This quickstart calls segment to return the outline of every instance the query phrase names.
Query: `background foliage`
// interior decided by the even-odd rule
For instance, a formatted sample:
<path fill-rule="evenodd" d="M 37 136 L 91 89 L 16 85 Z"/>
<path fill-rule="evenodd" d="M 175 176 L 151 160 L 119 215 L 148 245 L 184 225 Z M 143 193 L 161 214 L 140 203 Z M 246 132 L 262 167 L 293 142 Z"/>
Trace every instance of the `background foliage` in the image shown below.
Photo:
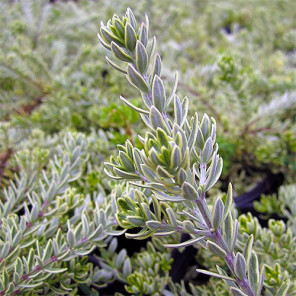
<path fill-rule="evenodd" d="M 98 44 L 97 35 L 100 20 L 107 20 L 114 14 L 123 15 L 129 6 L 140 21 L 147 12 L 152 34 L 157 36 L 159 53 L 163 61 L 162 78 L 168 86 L 173 84 L 175 70 L 179 71 L 179 94 L 190 96 L 190 115 L 197 111 L 202 119 L 204 111 L 216 119 L 219 150 L 224 162 L 222 177 L 209 194 L 208 203 L 213 206 L 217 195 L 224 199 L 228 181 L 233 184 L 238 210 L 233 209 L 233 214 L 240 222 L 239 242 L 237 251 L 241 251 L 249 235 L 253 234 L 255 251 L 259 254 L 259 261 L 266 264 L 263 295 L 274 295 L 286 279 L 290 279 L 289 290 L 277 295 L 294 295 L 296 288 L 295 263 L 295 221 L 296 125 L 296 67 L 296 1 L 263 0 L 246 2 L 241 0 L 208 2 L 204 0 L 192 0 L 182 3 L 176 0 L 106 1 L 23 1 L 1 1 L 0 31 L 0 120 L 0 295 L 112 295 L 116 293 L 145 295 L 212 295 L 218 291 L 220 295 L 229 295 L 226 284 L 221 280 L 203 277 L 195 272 L 196 267 L 216 271 L 216 264 L 223 266 L 223 261 L 201 248 L 190 247 L 194 258 L 185 267 L 184 274 L 178 264 L 178 257 L 186 258 L 188 250 L 178 255 L 162 245 L 179 243 L 181 235 L 153 238 L 139 245 L 124 238 L 124 230 L 117 225 L 116 217 L 117 207 L 115 200 L 129 192 L 131 187 L 111 180 L 103 173 L 103 164 L 116 149 L 116 144 L 123 144 L 128 138 L 135 147 L 143 148 L 137 136 L 146 130 L 138 114 L 119 100 L 119 95 L 129 99 L 135 106 L 143 107 L 138 92 L 127 84 L 121 74 L 111 68 L 105 61 L 106 50 Z M 261 194 L 266 194 L 253 206 L 253 199 L 259 199 Z M 180 269 L 181 276 L 174 276 L 175 269 Z M 175 211 L 179 210 L 178 205 L 169 204 Z M 253 214 L 242 214 L 250 210 Z"/>

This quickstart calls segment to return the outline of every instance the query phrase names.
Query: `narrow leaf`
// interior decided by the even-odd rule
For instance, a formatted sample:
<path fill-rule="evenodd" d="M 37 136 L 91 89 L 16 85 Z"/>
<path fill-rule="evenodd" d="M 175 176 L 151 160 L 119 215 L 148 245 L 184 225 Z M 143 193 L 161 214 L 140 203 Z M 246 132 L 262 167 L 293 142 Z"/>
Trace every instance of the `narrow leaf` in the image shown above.
<path fill-rule="evenodd" d="M 111 49 L 115 56 L 119 59 L 123 61 L 132 63 L 133 62 L 133 58 L 128 54 L 120 47 L 115 43 L 113 41 L 111 44 Z"/>
<path fill-rule="evenodd" d="M 185 247 L 196 244 L 198 242 L 203 239 L 204 239 L 203 235 L 202 237 L 198 237 L 181 243 L 177 244 L 165 244 L 164 247 L 171 248 L 176 248 Z"/>
<path fill-rule="evenodd" d="M 146 72 L 148 64 L 148 55 L 146 50 L 143 44 L 139 41 L 137 41 L 136 46 L 136 61 L 137 69 L 141 72 L 139 73 L 143 74 Z"/>
<path fill-rule="evenodd" d="M 210 276 L 216 277 L 222 279 L 231 281 L 235 281 L 235 279 L 228 276 L 222 275 L 212 272 L 205 270 L 200 269 L 196 269 L 197 272 Z"/>
<path fill-rule="evenodd" d="M 148 93 L 149 91 L 149 87 L 147 83 L 146 83 L 144 79 L 140 74 L 133 66 L 129 64 L 127 68 L 127 77 L 129 81 L 132 85 L 145 93 Z"/>

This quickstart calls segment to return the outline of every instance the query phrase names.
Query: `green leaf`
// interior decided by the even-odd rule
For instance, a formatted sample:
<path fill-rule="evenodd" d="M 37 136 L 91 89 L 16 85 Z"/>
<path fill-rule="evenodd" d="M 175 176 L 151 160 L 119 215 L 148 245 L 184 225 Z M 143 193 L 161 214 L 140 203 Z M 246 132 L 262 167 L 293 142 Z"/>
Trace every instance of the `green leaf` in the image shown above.
<path fill-rule="evenodd" d="M 182 105 L 180 99 L 177 95 L 174 95 L 174 119 L 176 123 L 180 126 L 183 119 L 182 114 Z"/>
<path fill-rule="evenodd" d="M 123 61 L 132 63 L 133 62 L 133 58 L 128 54 L 120 47 L 115 43 L 113 41 L 111 44 L 111 49 L 115 56 L 119 59 Z"/>
<path fill-rule="evenodd" d="M 145 47 L 147 46 L 148 38 L 148 31 L 146 25 L 147 24 L 142 23 L 141 26 L 140 30 L 139 39 L 141 42 Z"/>
<path fill-rule="evenodd" d="M 163 113 L 166 102 L 165 89 L 162 81 L 158 75 L 155 75 L 153 80 L 152 89 L 152 100 L 155 107 L 161 112 Z"/>
<path fill-rule="evenodd" d="M 222 275 L 212 272 L 205 270 L 200 269 L 196 269 L 197 272 L 210 276 L 216 277 L 222 279 L 230 281 L 235 281 L 235 279 L 228 276 Z"/>
<path fill-rule="evenodd" d="M 170 169 L 174 169 L 178 168 L 181 162 L 181 151 L 179 147 L 177 146 L 176 145 L 173 149 L 173 150 L 171 154 L 170 165 Z"/>
<path fill-rule="evenodd" d="M 232 188 L 232 184 L 230 183 L 229 182 L 228 188 L 226 200 L 225 205 L 223 219 L 225 219 L 228 214 L 231 210 L 233 202 L 232 192 L 233 192 Z"/>
<path fill-rule="evenodd" d="M 111 50 L 111 46 L 100 36 L 100 33 L 98 33 L 97 36 L 100 42 L 106 49 Z"/>
<path fill-rule="evenodd" d="M 127 216 L 126 219 L 129 223 L 136 227 L 140 227 L 144 225 L 143 224 L 145 223 L 145 221 L 142 217 L 136 216 Z"/>
<path fill-rule="evenodd" d="M 155 35 L 152 40 L 152 44 L 148 55 L 148 60 L 151 60 L 151 57 L 154 55 L 156 46 L 156 40 Z"/>
<path fill-rule="evenodd" d="M 149 87 L 147 83 L 146 83 L 144 79 L 140 74 L 133 66 L 129 64 L 127 68 L 127 77 L 129 81 L 133 86 L 137 88 L 141 91 L 145 93 L 148 93 L 149 91 Z"/>
<path fill-rule="evenodd" d="M 194 145 L 196 141 L 198 128 L 198 117 L 197 113 L 195 113 L 192 121 L 192 129 L 190 133 L 190 135 L 188 141 L 188 146 L 190 150 L 191 150 Z"/>
<path fill-rule="evenodd" d="M 137 68 L 141 74 L 144 74 L 146 72 L 148 65 L 148 55 L 146 50 L 143 44 L 139 41 L 137 41 L 136 46 L 136 64 Z"/>
<path fill-rule="evenodd" d="M 290 286 L 290 279 L 288 279 L 284 282 L 283 282 L 280 288 L 275 296 L 285 296 L 289 294 L 287 294 Z"/>
<path fill-rule="evenodd" d="M 208 240 L 206 244 L 208 250 L 217 255 L 223 258 L 227 257 L 226 256 L 226 252 L 219 246 L 215 243 L 209 240 Z"/>
<path fill-rule="evenodd" d="M 136 20 L 134 15 L 131 9 L 129 8 L 127 8 L 126 16 L 128 17 L 129 22 L 133 28 L 134 29 L 136 30 L 137 26 Z"/>
<path fill-rule="evenodd" d="M 127 74 L 127 71 L 121 67 L 116 64 L 107 57 L 105 57 L 106 60 L 108 64 L 109 64 L 116 70 L 124 74 Z"/>
<path fill-rule="evenodd" d="M 257 291 L 259 283 L 259 273 L 260 275 L 259 267 L 258 258 L 255 252 L 253 250 L 251 253 L 248 269 L 248 278 L 251 286 L 254 291 Z"/>
<path fill-rule="evenodd" d="M 194 200 L 198 199 L 199 196 L 197 192 L 193 186 L 189 183 L 188 182 L 184 182 L 181 188 L 183 196 L 184 196 L 184 198 L 194 201 Z"/>
<path fill-rule="evenodd" d="M 45 270 L 43 271 L 50 273 L 60 273 L 65 272 L 69 269 L 65 268 L 51 268 L 47 267 L 42 269 Z"/>
<path fill-rule="evenodd" d="M 140 179 L 140 178 L 137 174 L 131 173 L 121 170 L 117 168 L 113 168 L 114 173 L 118 176 L 124 179 L 129 180 L 136 179 Z"/>
<path fill-rule="evenodd" d="M 121 164 L 125 169 L 131 173 L 135 171 L 134 164 L 133 165 L 133 160 L 125 153 L 121 151 L 120 151 L 118 156 L 119 158 L 119 160 Z"/>
<path fill-rule="evenodd" d="M 248 295 L 244 293 L 240 290 L 238 288 L 232 287 L 230 289 L 231 295 L 236 296 L 248 296 Z"/>
<path fill-rule="evenodd" d="M 150 230 L 154 230 L 153 231 L 161 228 L 161 222 L 153 220 L 149 220 L 151 221 L 146 221 L 146 225 Z"/>
<path fill-rule="evenodd" d="M 253 241 L 253 235 L 254 234 L 250 235 L 245 246 L 243 254 L 245 259 L 246 259 L 246 263 L 248 267 L 249 264 L 249 261 L 251 256 Z"/>
<path fill-rule="evenodd" d="M 204 236 L 200 237 L 197 237 L 181 243 L 177 244 L 165 244 L 164 247 L 171 248 L 187 247 L 187 246 L 196 244 L 196 243 L 205 238 Z"/>
<path fill-rule="evenodd" d="M 167 110 L 172 100 L 175 96 L 178 84 L 178 72 L 175 72 L 175 77 L 173 86 L 170 94 L 167 101 L 166 106 L 166 108 Z"/>
<path fill-rule="evenodd" d="M 135 48 L 137 40 L 137 36 L 135 31 L 133 27 L 128 23 L 125 26 L 125 45 L 128 50 L 133 51 Z"/>
<path fill-rule="evenodd" d="M 146 239 L 153 235 L 154 231 L 152 231 L 147 229 L 143 229 L 138 233 L 134 234 L 128 233 L 126 233 L 126 237 L 129 238 L 141 240 Z"/>
<path fill-rule="evenodd" d="M 116 36 L 110 31 L 105 26 L 103 28 L 101 25 L 100 33 L 101 31 L 101 35 L 108 43 L 112 43 L 112 42 L 117 44 L 124 45 L 122 40 L 120 39 Z"/>
<path fill-rule="evenodd" d="M 132 270 L 132 268 L 130 258 L 126 258 L 124 262 L 122 272 L 123 270 L 123 275 L 126 277 L 131 274 Z"/>
<path fill-rule="evenodd" d="M 205 186 L 205 190 L 208 191 L 218 180 L 221 174 L 223 165 L 222 158 L 220 158 L 215 152 L 212 158 L 212 162 L 211 165 L 209 169 L 209 173 Z"/>
<path fill-rule="evenodd" d="M 160 177 L 165 178 L 171 178 L 175 177 L 171 174 L 161 166 L 158 165 L 156 169 L 156 172 Z"/>
<path fill-rule="evenodd" d="M 234 266 L 234 270 L 237 277 L 242 280 L 245 278 L 246 272 L 246 263 L 245 259 L 241 253 L 239 252 L 238 252 L 235 257 Z"/>
<path fill-rule="evenodd" d="M 206 163 L 210 160 L 213 150 L 213 144 L 212 139 L 210 136 L 205 143 L 204 146 L 202 153 L 203 162 Z"/>
<path fill-rule="evenodd" d="M 18 286 L 22 288 L 31 289 L 38 287 L 44 284 L 44 282 L 42 281 L 40 282 L 39 282 L 32 284 L 19 284 Z"/>
<path fill-rule="evenodd" d="M 168 128 L 165 122 L 164 121 L 163 117 L 159 111 L 156 107 L 152 106 L 150 109 L 150 116 L 149 114 L 151 124 L 155 131 L 158 128 L 160 128 L 164 130 L 165 132 L 169 134 Z"/>
<path fill-rule="evenodd" d="M 224 205 L 220 197 L 219 196 L 216 200 L 214 207 L 213 214 L 212 224 L 214 229 L 217 230 L 220 226 L 223 221 L 223 217 Z"/>
<path fill-rule="evenodd" d="M 161 59 L 159 55 L 160 54 L 156 54 L 153 62 L 151 73 L 150 82 L 152 83 L 154 79 L 155 75 L 159 76 L 160 78 L 161 74 Z"/>

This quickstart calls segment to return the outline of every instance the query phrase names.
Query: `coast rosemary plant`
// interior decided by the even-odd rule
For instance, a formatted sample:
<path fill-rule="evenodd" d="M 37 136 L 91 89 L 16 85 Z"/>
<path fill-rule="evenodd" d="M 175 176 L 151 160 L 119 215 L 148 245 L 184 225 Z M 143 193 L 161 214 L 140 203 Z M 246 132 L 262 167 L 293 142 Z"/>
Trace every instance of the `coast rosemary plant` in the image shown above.
<path fill-rule="evenodd" d="M 175 248 L 198 245 L 223 258 L 229 270 L 229 274 L 218 265 L 216 273 L 198 269 L 198 272 L 223 279 L 233 295 L 261 295 L 264 269 L 259 263 L 257 255 L 253 248 L 253 235 L 248 236 L 243 252 L 236 252 L 239 223 L 234 217 L 232 211 L 233 202 L 231 185 L 229 185 L 226 200 L 217 197 L 213 207 L 208 206 L 206 195 L 219 179 L 222 169 L 222 160 L 218 153 L 218 146 L 216 142 L 216 121 L 205 113 L 200 120 L 196 111 L 191 118 L 188 118 L 189 101 L 187 97 L 180 99 L 177 94 L 178 76 L 176 72 L 172 90 L 168 93 L 161 75 L 162 62 L 160 56 L 156 51 L 156 38 L 149 39 L 149 21 L 146 15 L 146 21 L 138 24 L 131 9 L 127 9 L 126 15 L 122 18 L 115 15 L 104 26 L 102 22 L 98 36 L 103 46 L 113 53 L 113 59 L 106 57 L 107 62 L 118 71 L 124 74 L 131 85 L 138 89 L 143 100 L 143 108 L 136 107 L 124 97 L 120 97 L 123 102 L 139 113 L 148 130 L 144 136 L 139 136 L 144 149 L 135 148 L 130 141 L 118 146 L 118 155 L 105 164 L 107 174 L 114 179 L 128 181 L 138 189 L 132 189 L 129 194 L 117 199 L 118 212 L 117 217 L 119 225 L 126 229 L 141 228 L 138 233 L 126 233 L 127 238 L 144 239 L 151 236 L 167 236 L 177 232 L 190 234 L 191 239 L 179 244 L 169 244 L 165 247 Z M 283 295 L 288 283 L 284 282 L 277 295 Z M 142 188 L 149 190 L 152 194 L 144 194 Z M 174 204 L 179 204 L 177 211 Z"/>

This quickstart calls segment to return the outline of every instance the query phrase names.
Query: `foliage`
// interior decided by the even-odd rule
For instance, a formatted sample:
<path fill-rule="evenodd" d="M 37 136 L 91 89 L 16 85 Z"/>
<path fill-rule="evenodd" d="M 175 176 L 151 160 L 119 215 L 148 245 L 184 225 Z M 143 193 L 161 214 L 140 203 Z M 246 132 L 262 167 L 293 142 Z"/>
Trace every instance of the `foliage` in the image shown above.
<path fill-rule="evenodd" d="M 219 1 L 215 3 L 193 0 L 182 2 L 177 0 L 103 1 L 90 1 L 4 0 L 0 5 L 5 14 L 1 14 L 0 98 L 0 295 L 217 295 L 292 295 L 296 294 L 295 269 L 295 184 L 295 124 L 296 84 L 295 59 L 295 3 L 291 1 Z M 232 196 L 246 192 L 266 175 L 282 173 L 285 184 L 273 195 L 264 195 L 254 205 L 260 216 L 239 213 L 233 205 L 235 200 Z M 180 283 L 172 275 L 180 257 L 186 263 L 186 251 L 192 247 L 192 266 L 188 265 Z M 109 22 L 98 27 L 98 20 L 110 18 Z M 107 49 L 96 45 L 98 28 L 100 41 Z M 107 57 L 108 66 L 103 58 L 108 50 L 112 54 Z M 159 44 L 149 35 L 151 31 L 155 33 Z M 143 22 L 137 22 L 135 15 L 141 19 L 147 14 Z M 112 15 L 115 9 L 124 16 Z M 124 245 L 125 237 L 129 238 L 128 247 Z M 232 181 L 235 191 L 227 184 Z"/>

